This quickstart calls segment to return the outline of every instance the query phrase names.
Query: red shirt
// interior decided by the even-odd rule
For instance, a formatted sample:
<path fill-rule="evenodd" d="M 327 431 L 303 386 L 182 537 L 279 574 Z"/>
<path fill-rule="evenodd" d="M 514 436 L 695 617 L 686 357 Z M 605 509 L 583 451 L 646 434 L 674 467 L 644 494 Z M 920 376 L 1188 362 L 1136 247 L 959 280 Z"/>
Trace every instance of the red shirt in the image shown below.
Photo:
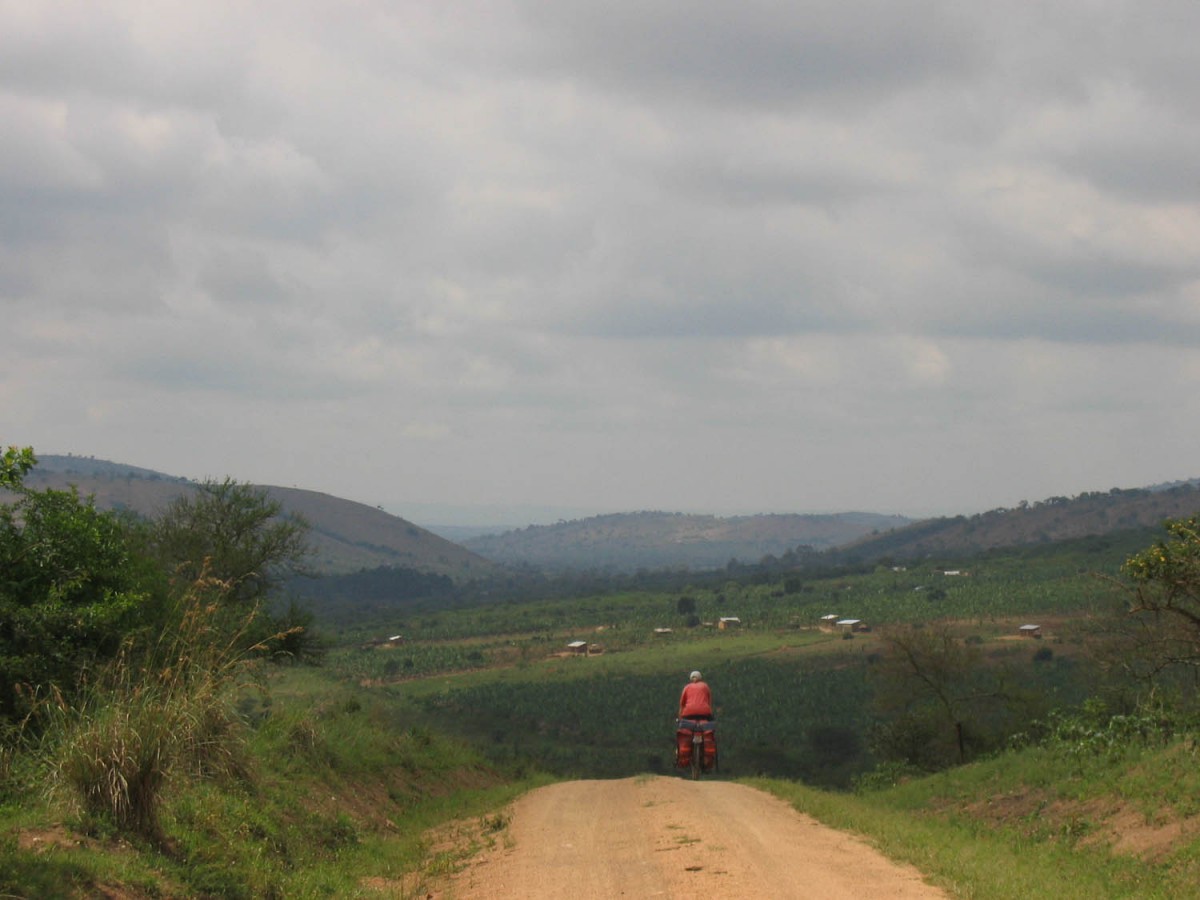
<path fill-rule="evenodd" d="M 683 689 L 680 700 L 680 717 L 707 716 L 712 716 L 712 701 L 710 687 L 702 681 L 688 682 Z"/>

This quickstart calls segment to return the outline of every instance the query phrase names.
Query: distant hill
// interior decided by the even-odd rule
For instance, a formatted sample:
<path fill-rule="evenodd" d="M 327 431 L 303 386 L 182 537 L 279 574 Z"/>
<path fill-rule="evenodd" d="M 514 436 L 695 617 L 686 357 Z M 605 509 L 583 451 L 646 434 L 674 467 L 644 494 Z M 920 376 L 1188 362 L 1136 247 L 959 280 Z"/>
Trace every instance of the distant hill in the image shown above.
<path fill-rule="evenodd" d="M 884 534 L 868 536 L 837 550 L 839 556 L 861 559 L 917 559 L 936 555 L 965 556 L 1000 548 L 1026 546 L 1141 529 L 1159 528 L 1167 519 L 1186 518 L 1200 513 L 1200 488 L 1193 480 L 1143 489 L 1115 489 L 1105 492 L 1087 492 L 1074 497 L 1061 496 L 1034 503 L 993 510 L 968 517 L 962 516 L 924 520 Z"/>
<path fill-rule="evenodd" d="M 385 566 L 414 569 L 426 573 L 445 575 L 457 581 L 489 575 L 496 566 L 461 546 L 377 508 L 313 491 L 272 486 L 261 486 L 288 512 L 302 515 L 311 525 L 310 542 L 316 551 L 310 565 L 320 573 L 343 574 Z M 83 495 L 93 496 L 97 506 L 104 509 L 127 510 L 151 518 L 161 513 L 178 495 L 197 489 L 194 482 L 154 471 L 86 457 L 41 455 L 37 466 L 25 480 L 29 488 L 65 488 L 74 484 Z"/>
<path fill-rule="evenodd" d="M 877 531 L 889 530 L 910 524 L 913 520 L 904 517 L 865 513 L 818 515 L 780 514 L 728 517 L 661 512 L 642 512 L 607 515 L 465 539 L 464 545 L 485 558 L 511 565 L 527 565 L 547 570 L 579 569 L 624 571 L 684 567 L 707 570 L 726 566 L 732 558 L 744 563 L 755 563 L 767 555 L 780 556 L 805 545 L 817 551 L 846 544 Z"/>
<path fill-rule="evenodd" d="M 459 544 L 378 508 L 313 491 L 269 486 L 264 488 L 288 510 L 304 516 L 312 527 L 315 569 L 326 574 L 344 575 L 386 567 L 448 577 L 459 583 L 495 574 L 503 565 L 548 571 L 630 572 L 669 569 L 715 570 L 732 561 L 753 565 L 769 557 L 786 558 L 805 548 L 824 553 L 829 560 L 917 559 L 935 556 L 965 556 L 990 550 L 1160 527 L 1164 520 L 1200 514 L 1200 482 L 1192 480 L 1135 489 L 1119 489 L 1057 497 L 975 515 L 917 520 L 899 516 L 857 512 L 825 515 L 774 514 L 728 517 L 662 512 L 611 514 L 466 538 Z M 43 456 L 26 481 L 32 488 L 76 486 L 104 509 L 127 509 L 152 518 L 182 492 L 196 489 L 194 481 L 150 470 L 80 456 Z"/>

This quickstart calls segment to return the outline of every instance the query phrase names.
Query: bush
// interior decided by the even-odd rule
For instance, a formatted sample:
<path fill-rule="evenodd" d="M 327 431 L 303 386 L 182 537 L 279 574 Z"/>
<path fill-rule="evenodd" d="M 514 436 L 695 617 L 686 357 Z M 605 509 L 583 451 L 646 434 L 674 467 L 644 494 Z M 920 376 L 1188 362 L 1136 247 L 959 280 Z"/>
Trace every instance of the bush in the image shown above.
<path fill-rule="evenodd" d="M 135 526 L 115 515 L 101 511 L 72 491 L 22 491 L 14 504 L 0 504 L 0 619 L 6 626 L 0 630 L 0 715 L 13 724 L 28 716 L 38 695 L 49 691 L 70 695 L 78 686 L 81 676 L 93 666 L 113 659 L 129 635 L 150 627 L 160 614 L 158 579 L 138 552 Z"/>
<path fill-rule="evenodd" d="M 183 597 L 176 627 L 167 629 L 168 637 L 146 657 L 138 658 L 126 651 L 87 689 L 78 703 L 59 702 L 48 711 L 51 727 L 47 733 L 52 788 L 71 790 L 89 816 L 113 824 L 118 830 L 160 841 L 159 814 L 164 786 L 174 774 L 202 777 L 245 776 L 245 752 L 235 699 L 250 675 L 239 631 L 231 635 L 216 621 L 221 605 L 215 596 L 224 586 L 202 579 Z"/>
<path fill-rule="evenodd" d="M 1092 697 L 1075 712 L 1054 711 L 1044 719 L 1033 722 L 1028 733 L 1016 735 L 1009 741 L 1012 747 L 1038 745 L 1081 766 L 1089 760 L 1113 761 L 1139 748 L 1163 746 L 1171 739 L 1191 731 L 1194 725 L 1186 720 L 1178 720 L 1162 708 L 1144 706 L 1128 714 L 1113 714 L 1102 700 Z"/>

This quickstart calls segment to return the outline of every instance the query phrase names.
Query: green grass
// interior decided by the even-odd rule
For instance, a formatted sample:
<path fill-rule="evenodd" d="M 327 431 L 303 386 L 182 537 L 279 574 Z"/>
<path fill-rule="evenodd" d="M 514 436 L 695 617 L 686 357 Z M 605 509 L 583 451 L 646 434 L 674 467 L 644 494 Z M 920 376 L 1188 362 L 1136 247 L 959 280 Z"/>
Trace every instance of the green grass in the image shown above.
<path fill-rule="evenodd" d="M 1083 769 L 1064 753 L 1043 749 L 1024 750 L 932 776 L 910 780 L 889 789 L 857 795 L 821 792 L 793 782 L 759 779 L 747 782 L 775 794 L 830 826 L 858 833 L 891 858 L 911 863 L 955 896 L 980 900 L 1020 900 L 1034 896 L 1087 900 L 1099 898 L 1176 898 L 1200 896 L 1200 836 L 1169 839 L 1174 832 L 1161 826 L 1194 816 L 1199 779 L 1194 749 L 1187 741 L 1177 741 L 1164 748 L 1131 748 L 1117 758 L 1091 759 Z M 1111 846 L 1119 834 L 1129 841 L 1144 832 L 1145 842 L 1131 841 L 1142 853 L 1114 851 Z"/>
<path fill-rule="evenodd" d="M 390 698 L 332 681 L 327 673 L 296 668 L 277 673 L 267 698 L 248 694 L 241 708 L 252 724 L 245 736 L 245 770 L 235 777 L 172 777 L 163 791 L 157 821 L 160 841 L 133 838 L 94 815 L 85 815 L 67 796 L 38 791 L 36 771 L 13 773 L 8 807 L 0 807 L 0 895 L 74 897 L 96 896 L 105 885 L 120 885 L 148 896 L 277 897 L 298 898 L 379 896 L 363 888 L 364 879 L 383 880 L 397 896 L 418 896 L 430 862 L 427 830 L 457 819 L 488 816 L 528 788 L 547 782 L 543 776 L 515 777 L 497 770 L 468 745 L 412 725 L 399 716 Z"/>

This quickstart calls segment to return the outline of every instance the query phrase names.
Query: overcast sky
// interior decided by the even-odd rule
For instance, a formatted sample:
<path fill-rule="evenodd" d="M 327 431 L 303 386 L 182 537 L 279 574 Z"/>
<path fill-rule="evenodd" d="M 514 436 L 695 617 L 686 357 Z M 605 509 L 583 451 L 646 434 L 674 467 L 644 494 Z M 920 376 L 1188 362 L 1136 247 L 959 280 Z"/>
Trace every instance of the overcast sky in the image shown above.
<path fill-rule="evenodd" d="M 108 459 L 181 475 L 303 487 L 381 506 L 424 524 L 469 514 L 533 518 L 539 506 L 585 514 L 613 511 L 972 513 L 1058 495 L 1200 477 L 1200 2 L 1179 0 L 765 2 L 314 0 L 176 3 L 0 1 L 0 443 Z"/>

